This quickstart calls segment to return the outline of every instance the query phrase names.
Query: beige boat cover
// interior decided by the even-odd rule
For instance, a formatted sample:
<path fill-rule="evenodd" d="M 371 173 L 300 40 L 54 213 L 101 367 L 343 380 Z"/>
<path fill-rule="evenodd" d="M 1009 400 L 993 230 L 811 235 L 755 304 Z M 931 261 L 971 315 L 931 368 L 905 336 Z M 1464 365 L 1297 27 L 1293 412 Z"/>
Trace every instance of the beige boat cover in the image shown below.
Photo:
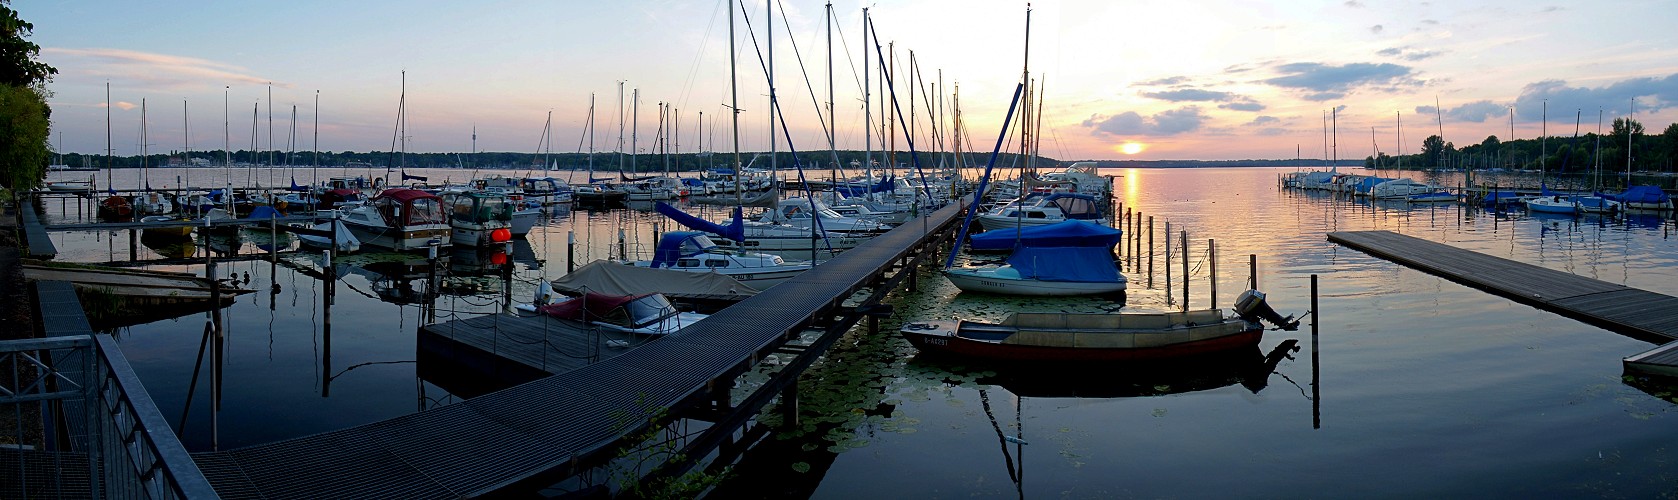
<path fill-rule="evenodd" d="M 583 266 L 552 282 L 555 290 L 568 295 L 577 295 L 587 292 L 603 293 L 619 295 L 636 295 L 646 293 L 659 293 L 683 295 L 728 295 L 749 296 L 754 295 L 759 291 L 728 276 L 709 272 L 692 272 L 663 269 L 642 268 L 604 260 L 598 260 Z"/>

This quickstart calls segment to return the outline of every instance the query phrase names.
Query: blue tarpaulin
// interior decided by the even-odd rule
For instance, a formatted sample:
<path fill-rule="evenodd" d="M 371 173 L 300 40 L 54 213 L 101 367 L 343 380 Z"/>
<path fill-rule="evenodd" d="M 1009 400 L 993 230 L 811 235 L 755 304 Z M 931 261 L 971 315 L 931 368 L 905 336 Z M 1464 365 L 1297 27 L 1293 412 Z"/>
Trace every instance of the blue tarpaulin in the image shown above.
<path fill-rule="evenodd" d="M 663 202 L 656 202 L 655 211 L 666 216 L 687 227 L 716 234 L 724 238 L 739 242 L 744 241 L 744 226 L 742 210 L 736 206 L 731 223 L 727 226 L 720 225 L 686 213 L 675 207 Z"/>
<path fill-rule="evenodd" d="M 1622 193 L 1617 195 L 1604 195 L 1604 197 L 1624 203 L 1659 204 L 1671 201 L 1670 196 L 1661 189 L 1655 186 L 1648 186 L 1634 186 Z"/>
<path fill-rule="evenodd" d="M 1047 281 L 1109 282 L 1118 280 L 1118 273 L 1110 248 L 1094 247 L 1023 247 L 1014 252 L 1006 261 L 1023 277 Z"/>
<path fill-rule="evenodd" d="M 1028 226 L 1021 229 L 1005 229 L 988 231 L 970 236 L 970 248 L 975 251 L 989 251 L 1008 250 L 1017 247 L 1091 247 L 1112 248 L 1120 241 L 1122 233 L 1120 230 L 1081 220 L 1069 220 L 1058 223 L 1038 226 Z"/>

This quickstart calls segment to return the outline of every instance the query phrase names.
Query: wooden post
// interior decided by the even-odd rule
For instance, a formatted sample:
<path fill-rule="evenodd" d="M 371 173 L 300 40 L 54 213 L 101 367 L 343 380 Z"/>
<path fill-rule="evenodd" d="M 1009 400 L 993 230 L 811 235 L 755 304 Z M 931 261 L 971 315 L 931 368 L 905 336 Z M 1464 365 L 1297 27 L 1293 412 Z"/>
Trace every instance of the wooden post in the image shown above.
<path fill-rule="evenodd" d="M 1217 262 L 1215 248 L 1215 240 L 1208 238 L 1208 261 L 1210 277 L 1209 281 L 1210 285 L 1209 298 L 1209 308 L 1213 309 L 1217 309 Z"/>
<path fill-rule="evenodd" d="M 1188 240 L 1186 230 L 1181 231 L 1180 250 L 1182 257 L 1183 272 L 1182 277 L 1183 290 L 1182 303 L 1182 308 L 1183 312 L 1189 311 L 1190 269 L 1189 265 L 1190 259 L 1190 252 L 1187 247 Z"/>
<path fill-rule="evenodd" d="M 1318 353 L 1319 319 L 1320 319 L 1318 297 L 1318 275 L 1312 273 L 1310 277 L 1311 299 L 1310 313 L 1311 315 L 1312 381 L 1313 420 L 1314 428 L 1320 428 L 1319 365 Z"/>
<path fill-rule="evenodd" d="M 1250 281 L 1249 288 L 1255 290 L 1258 288 L 1257 267 L 1257 263 L 1256 254 L 1249 254 L 1249 263 Z"/>
<path fill-rule="evenodd" d="M 568 274 L 574 270 L 575 231 L 567 231 L 566 268 Z"/>
<path fill-rule="evenodd" d="M 131 228 L 128 230 L 129 242 L 129 256 L 131 261 L 137 261 L 137 234 L 135 229 Z"/>
<path fill-rule="evenodd" d="M 1171 242 L 1169 237 L 1170 229 L 1170 223 L 1168 221 L 1164 223 L 1164 228 L 1166 235 L 1164 243 L 1165 279 L 1165 289 L 1167 293 L 1167 304 L 1171 304 L 1172 277 L 1171 264 Z M 1152 270 L 1152 258 L 1150 254 L 1150 275 Z M 1150 249 L 1152 246 L 1152 233 L 1150 230 Z"/>
<path fill-rule="evenodd" d="M 1150 289 L 1153 285 L 1154 267 L 1153 247 L 1154 249 L 1154 220 L 1151 215 L 1147 219 L 1147 285 Z"/>
<path fill-rule="evenodd" d="M 627 261 L 627 246 L 625 232 L 621 227 L 618 231 L 619 261 Z"/>

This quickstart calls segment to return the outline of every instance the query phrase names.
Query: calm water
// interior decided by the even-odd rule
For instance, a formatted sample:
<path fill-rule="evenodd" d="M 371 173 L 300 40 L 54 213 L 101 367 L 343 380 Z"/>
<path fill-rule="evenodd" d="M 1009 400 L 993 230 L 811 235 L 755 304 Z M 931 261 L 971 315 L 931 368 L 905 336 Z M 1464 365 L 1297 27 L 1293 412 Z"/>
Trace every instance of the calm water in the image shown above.
<path fill-rule="evenodd" d="M 804 377 L 801 426 L 778 432 L 747 455 L 718 496 L 911 497 L 1105 497 L 1521 495 L 1643 497 L 1678 494 L 1678 405 L 1622 382 L 1620 359 L 1653 346 L 1330 244 L 1323 235 L 1336 230 L 1384 229 L 1656 292 L 1678 294 L 1674 222 L 1655 217 L 1557 219 L 1463 211 L 1453 205 L 1410 207 L 1347 202 L 1275 188 L 1280 169 L 1113 170 L 1122 206 L 1153 216 L 1162 247 L 1165 221 L 1190 234 L 1191 305 L 1205 306 L 1209 290 L 1206 239 L 1216 239 L 1219 305 L 1226 306 L 1247 281 L 1246 254 L 1258 254 L 1261 287 L 1284 314 L 1308 309 L 1309 275 L 1320 274 L 1321 332 L 1314 351 L 1310 331 L 1268 333 L 1259 350 L 1219 363 L 1168 373 L 1028 373 L 924 359 L 894 333 L 899 322 L 937 316 L 995 320 L 1014 310 L 1112 311 L 1118 305 L 1098 299 L 1024 300 L 962 294 L 936 275 L 923 276 L 919 292 L 893 295 L 900 317 L 882 323 L 878 337 L 854 331 Z M 380 257 L 347 257 L 339 262 L 361 270 L 343 276 L 328 335 L 317 280 L 264 260 L 217 266 L 251 276 L 251 290 L 232 310 L 217 442 L 225 449 L 376 421 L 455 401 L 413 361 L 420 308 L 379 300 L 404 286 Z M 514 299 L 527 298 L 532 283 L 564 273 L 566 231 L 577 233 L 579 263 L 613 255 L 620 227 L 632 252 L 648 246 L 656 228 L 671 228 L 654 213 L 624 211 L 557 213 L 515 250 Z M 174 421 L 185 407 L 206 317 L 195 316 L 120 329 L 121 345 L 161 409 Z M 65 260 L 90 262 L 127 258 L 127 234 L 54 234 Z M 1181 281 L 1165 291 L 1165 259 L 1159 255 L 1150 288 L 1146 269 L 1125 269 L 1133 284 L 1126 310 L 1165 309 L 1181 299 Z M 487 292 L 441 299 L 439 315 L 499 309 L 500 278 L 467 276 L 450 279 Z M 212 416 L 203 374 L 184 425 L 174 423 L 190 449 L 211 449 Z M 471 274 L 494 256 L 455 254 L 449 264 L 457 274 Z M 1302 347 L 1270 368 L 1258 360 L 1291 339 Z M 285 257 L 295 268 L 319 268 L 315 256 Z M 152 180 L 171 179 L 180 172 L 154 170 Z M 263 184 L 284 185 L 286 175 L 276 172 Z M 470 171 L 430 172 L 465 179 Z"/>

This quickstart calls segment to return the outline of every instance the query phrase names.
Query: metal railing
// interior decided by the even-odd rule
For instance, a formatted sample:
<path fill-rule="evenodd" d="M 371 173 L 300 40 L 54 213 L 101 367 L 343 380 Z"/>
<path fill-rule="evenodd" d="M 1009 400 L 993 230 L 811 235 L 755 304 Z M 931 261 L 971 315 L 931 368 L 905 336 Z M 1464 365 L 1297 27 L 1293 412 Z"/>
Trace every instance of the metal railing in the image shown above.
<path fill-rule="evenodd" d="M 10 470 L 0 470 L 0 482 L 13 484 L 6 489 L 23 497 L 122 498 L 215 498 L 214 491 L 145 390 L 112 338 L 102 335 L 83 335 L 35 339 L 0 341 L 0 368 L 10 369 L 0 389 L 0 408 L 23 421 L 23 413 L 15 410 L 26 405 L 40 405 L 45 429 L 58 429 L 42 439 L 42 443 L 62 443 L 38 451 L 21 443 L 14 449 L 0 450 L 19 459 L 4 461 Z M 41 481 L 41 471 L 29 469 L 40 462 L 61 470 L 46 476 L 54 479 Z M 47 459 L 32 461 L 21 458 L 26 454 Z M 79 462 L 86 475 L 70 470 Z M 83 478 L 69 485 L 70 478 Z"/>

